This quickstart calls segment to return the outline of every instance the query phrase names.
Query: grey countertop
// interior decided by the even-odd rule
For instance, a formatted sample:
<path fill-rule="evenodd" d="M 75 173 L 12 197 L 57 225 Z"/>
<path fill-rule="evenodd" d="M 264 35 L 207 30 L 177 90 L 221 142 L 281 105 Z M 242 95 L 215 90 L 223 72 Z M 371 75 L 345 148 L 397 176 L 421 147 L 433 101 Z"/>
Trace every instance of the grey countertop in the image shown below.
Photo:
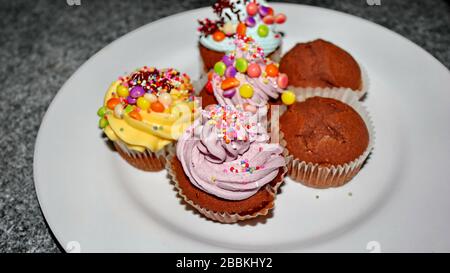
<path fill-rule="evenodd" d="M 140 26 L 166 16 L 187 10 L 211 5 L 210 1 L 192 0 L 180 1 L 168 0 L 146 1 L 130 1 L 116 0 L 112 1 L 80 0 L 81 6 L 69 6 L 67 2 L 78 0 L 43 1 L 0 1 L 0 80 L 3 84 L 0 91 L 0 118 L 2 122 L 0 132 L 0 252 L 58 252 L 62 250 L 58 245 L 46 224 L 39 207 L 34 188 L 32 164 L 35 140 L 43 115 L 56 93 L 66 80 L 93 54 L 115 39 Z M 376 22 L 406 37 L 421 46 L 443 63 L 446 67 L 450 67 L 450 2 L 442 0 L 425 1 L 413 0 L 381 0 L 381 6 L 369 6 L 366 1 L 374 0 L 342 0 L 338 1 L 326 0 L 299 0 L 294 2 L 320 6 L 345 12 Z"/>

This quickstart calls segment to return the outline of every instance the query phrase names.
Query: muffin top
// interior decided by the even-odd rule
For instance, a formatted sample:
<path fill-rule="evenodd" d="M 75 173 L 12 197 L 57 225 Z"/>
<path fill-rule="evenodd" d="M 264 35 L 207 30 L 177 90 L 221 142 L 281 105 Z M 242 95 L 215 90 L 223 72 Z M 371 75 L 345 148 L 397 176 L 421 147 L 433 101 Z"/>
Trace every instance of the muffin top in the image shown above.
<path fill-rule="evenodd" d="M 361 90 L 362 86 L 362 79 L 360 67 L 351 55 L 342 49 L 335 45 L 321 39 L 306 43 L 298 43 L 288 52 L 283 57 L 280 63 L 280 70 L 288 75 L 290 84 L 297 87 L 337 87 L 350 88 L 353 90 Z"/>
<path fill-rule="evenodd" d="M 357 112 L 351 107 L 337 100 L 328 98 L 318 97 L 312 97 L 303 102 L 298 102 L 290 106 L 286 112 L 280 117 L 280 128 L 284 135 L 289 153 L 299 160 L 311 163 L 328 166 L 331 165 L 340 165 L 351 162 L 364 153 L 368 146 L 369 140 L 369 132 L 363 120 Z"/>
<path fill-rule="evenodd" d="M 283 24 L 286 20 L 286 16 L 281 13 L 275 13 L 273 9 L 263 0 L 218 0 L 213 5 L 213 10 L 219 19 L 213 20 L 209 19 L 199 20 L 200 25 L 198 29 L 200 33 L 199 43 L 209 49 L 220 52 L 228 52 L 234 50 L 233 40 L 238 36 L 250 36 L 258 42 L 264 50 L 264 54 L 268 55 L 273 52 L 280 46 L 282 35 L 276 29 L 276 24 Z"/>
<path fill-rule="evenodd" d="M 157 69 L 153 67 L 143 67 L 128 75 L 124 76 L 113 82 L 106 93 L 103 106 L 96 112 L 100 118 L 99 126 L 112 141 L 120 140 L 131 149 L 141 152 L 148 149 L 154 152 L 158 151 L 178 138 L 192 122 L 194 118 L 193 111 L 195 107 L 193 99 L 193 88 L 188 76 L 172 68 L 162 69 Z"/>

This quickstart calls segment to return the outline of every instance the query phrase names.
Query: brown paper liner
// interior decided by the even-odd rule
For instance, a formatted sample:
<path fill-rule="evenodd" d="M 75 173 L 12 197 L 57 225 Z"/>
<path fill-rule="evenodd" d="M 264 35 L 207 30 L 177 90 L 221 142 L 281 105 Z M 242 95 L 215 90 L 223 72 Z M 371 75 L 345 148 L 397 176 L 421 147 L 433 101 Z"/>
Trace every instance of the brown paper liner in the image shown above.
<path fill-rule="evenodd" d="M 308 98 L 317 96 L 331 98 L 338 100 L 352 107 L 362 118 L 369 132 L 369 143 L 362 155 L 350 162 L 341 165 L 323 166 L 309 162 L 302 161 L 290 155 L 286 147 L 286 142 L 284 139 L 284 134 L 280 131 L 280 144 L 285 148 L 283 153 L 288 163 L 288 173 L 289 177 L 296 181 L 300 182 L 306 186 L 316 188 L 325 188 L 338 187 L 343 185 L 350 181 L 358 172 L 372 150 L 375 142 L 375 131 L 369 114 L 365 107 L 359 101 L 359 97 L 350 89 L 310 89 L 308 90 L 295 90 L 298 101 L 303 101 Z"/>
<path fill-rule="evenodd" d="M 163 170 L 168 156 L 174 148 L 174 144 L 170 144 L 166 146 L 158 152 L 153 152 L 147 149 L 142 152 L 135 151 L 128 148 L 125 144 L 118 141 L 113 141 L 114 146 L 123 159 L 133 166 L 141 170 L 146 171 L 153 172 Z"/>
<path fill-rule="evenodd" d="M 179 185 L 176 173 L 172 167 L 172 161 L 177 160 L 174 149 L 169 156 L 166 162 L 166 168 L 168 172 L 170 178 L 174 184 L 174 186 L 177 191 L 179 196 L 187 203 L 197 210 L 200 214 L 204 215 L 208 219 L 222 223 L 230 224 L 259 217 L 267 215 L 271 209 L 273 209 L 277 193 L 279 188 L 282 184 L 284 182 L 284 178 L 288 170 L 286 166 L 283 167 L 281 175 L 277 176 L 278 180 L 277 181 L 273 181 L 265 186 L 264 190 L 267 190 L 270 195 L 273 196 L 273 200 L 270 203 L 260 210 L 251 214 L 242 215 L 237 213 L 230 213 L 210 210 L 195 203 L 191 200 L 183 193 L 183 189 Z"/>

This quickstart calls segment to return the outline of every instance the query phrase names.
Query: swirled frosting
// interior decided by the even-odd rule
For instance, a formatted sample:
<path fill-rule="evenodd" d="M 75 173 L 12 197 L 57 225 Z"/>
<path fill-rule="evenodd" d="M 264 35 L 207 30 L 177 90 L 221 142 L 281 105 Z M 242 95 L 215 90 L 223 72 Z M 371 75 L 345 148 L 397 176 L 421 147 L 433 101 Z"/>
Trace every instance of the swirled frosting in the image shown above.
<path fill-rule="evenodd" d="M 262 49 L 251 39 L 246 38 L 234 40 L 235 50 L 227 54 L 228 58 L 233 61 L 233 65 L 236 66 L 236 59 L 244 59 L 248 64 L 247 71 L 241 72 L 237 71 L 233 78 L 237 79 L 240 84 L 228 90 L 223 90 L 223 83 L 231 75 L 214 73 L 211 80 L 214 94 L 219 104 L 228 105 L 243 105 L 248 104 L 259 107 L 265 106 L 270 98 L 277 99 L 287 86 L 287 75 L 278 72 L 278 64 L 265 57 L 262 53 Z M 243 97 L 240 91 L 243 85 L 250 85 L 253 94 L 251 96 Z M 249 71 L 252 66 L 259 66 L 260 75 L 256 76 Z M 277 73 L 268 75 L 266 67 L 270 65 Z M 282 77 L 285 81 L 280 80 Z"/>
<path fill-rule="evenodd" d="M 210 105 L 202 113 L 203 119 L 198 119 L 180 138 L 177 145 L 177 156 L 181 163 L 186 174 L 193 185 L 208 193 L 227 200 L 241 200 L 251 197 L 262 187 L 269 183 L 277 176 L 279 169 L 285 165 L 281 145 L 267 143 L 269 137 L 257 125 L 257 116 L 230 106 Z"/>
<path fill-rule="evenodd" d="M 233 0 L 225 1 L 221 0 L 216 2 L 213 6 L 214 11 L 219 18 L 217 21 L 206 20 L 200 21 L 201 26 L 199 30 L 201 34 L 199 41 L 202 45 L 212 50 L 223 52 L 229 52 L 235 49 L 233 42 L 236 37 L 236 31 L 238 23 L 242 23 L 246 25 L 245 35 L 252 37 L 264 50 L 266 56 L 275 51 L 280 45 L 282 41 L 282 36 L 277 30 L 276 25 L 285 22 L 285 16 L 281 14 L 274 14 L 272 8 L 264 1 L 251 1 L 245 0 L 237 1 Z M 254 4 L 259 8 L 257 14 L 248 15 L 247 6 L 250 2 Z M 220 40 L 215 39 L 213 35 L 215 31 L 220 31 L 225 34 L 224 38 Z M 261 26 L 268 29 L 262 34 L 258 31 Z M 275 20 L 275 18 L 279 18 L 284 16 L 284 20 Z"/>
<path fill-rule="evenodd" d="M 143 67 L 130 75 L 120 78 L 111 84 L 104 98 L 104 105 L 97 111 L 100 118 L 100 126 L 110 140 L 123 142 L 130 149 L 141 152 L 146 149 L 156 152 L 180 137 L 183 132 L 191 125 L 194 119 L 194 113 L 193 89 L 188 76 L 173 69 L 166 69 L 160 70 L 150 67 Z"/>

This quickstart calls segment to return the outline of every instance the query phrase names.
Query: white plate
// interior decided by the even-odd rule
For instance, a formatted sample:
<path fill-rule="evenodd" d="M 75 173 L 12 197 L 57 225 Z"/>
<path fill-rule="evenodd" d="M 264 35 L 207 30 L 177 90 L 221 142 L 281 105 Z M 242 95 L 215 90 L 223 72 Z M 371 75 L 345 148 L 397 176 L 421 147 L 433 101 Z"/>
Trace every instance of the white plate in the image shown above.
<path fill-rule="evenodd" d="M 366 252 L 368 248 L 384 251 L 450 251 L 450 180 L 448 176 L 450 157 L 450 72 L 428 53 L 404 38 L 380 26 L 353 16 L 320 8 L 288 4 L 274 4 L 276 10 L 287 14 L 288 21 L 282 28 L 286 34 L 284 50 L 290 49 L 298 41 L 306 41 L 320 37 L 332 41 L 350 52 L 367 69 L 372 84 L 365 103 L 372 115 L 376 131 L 375 150 L 366 165 L 353 181 L 340 189 L 320 190 L 310 189 L 288 179 L 279 196 L 272 217 L 248 224 L 225 225 L 208 221 L 180 202 L 164 171 L 159 173 L 148 173 L 139 171 L 130 166 L 106 145 L 97 126 L 96 112 L 110 83 L 120 75 L 143 65 L 178 68 L 196 78 L 199 72 L 197 47 L 196 19 L 210 16 L 211 8 L 205 8 L 178 14 L 141 27 L 110 44 L 90 59 L 69 79 L 56 96 L 44 118 L 37 139 L 34 162 L 34 174 L 36 189 L 40 204 L 51 229 L 63 247 L 80 245 L 82 251 L 139 251 L 162 252 L 189 251 L 351 251 Z"/>

